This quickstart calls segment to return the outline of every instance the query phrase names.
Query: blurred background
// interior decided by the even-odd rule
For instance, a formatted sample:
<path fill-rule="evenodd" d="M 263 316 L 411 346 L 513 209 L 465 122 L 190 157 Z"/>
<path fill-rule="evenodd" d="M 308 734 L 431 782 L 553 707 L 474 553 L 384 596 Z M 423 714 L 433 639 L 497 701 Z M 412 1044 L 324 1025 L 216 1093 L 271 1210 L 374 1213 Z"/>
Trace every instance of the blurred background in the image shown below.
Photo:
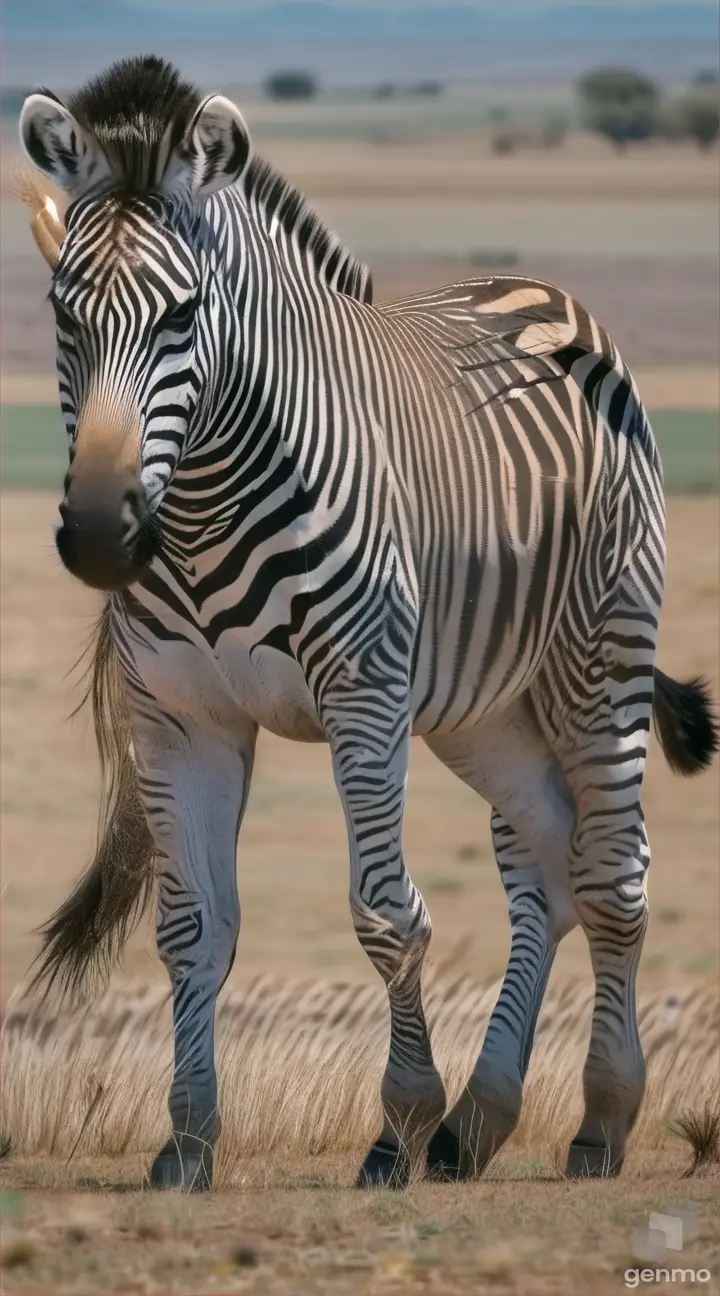
<path fill-rule="evenodd" d="M 718 8 L 713 2 L 476 2 L 175 2 L 168 0 L 5 0 L 2 6 L 2 624 L 3 1001 L 23 975 L 37 944 L 32 930 L 62 898 L 92 850 L 98 791 L 96 759 L 87 719 L 65 720 L 79 698 L 67 675 L 86 643 L 98 605 L 59 568 L 51 529 L 64 475 L 66 450 L 57 404 L 47 270 L 32 241 L 10 178 L 18 160 L 17 117 L 25 92 L 43 83 L 61 96 L 119 56 L 152 52 L 169 58 L 206 90 L 225 91 L 243 107 L 256 147 L 303 190 L 321 215 L 373 268 L 378 302 L 468 276 L 507 272 L 550 279 L 573 291 L 611 333 L 637 377 L 663 452 L 669 497 L 670 571 L 659 663 L 676 677 L 718 673 Z M 233 977 L 264 970 L 371 979 L 373 971 L 356 944 L 348 912 L 344 826 L 325 751 L 263 739 L 238 860 L 244 927 Z M 406 835 L 409 864 L 434 918 L 433 953 L 484 978 L 503 974 L 508 941 L 505 902 L 490 848 L 487 811 L 419 746 L 414 755 Z M 673 780 L 653 749 L 646 802 L 655 854 L 651 888 L 653 914 L 641 974 L 650 983 L 717 976 L 718 963 L 718 790 L 715 772 L 689 785 Z M 127 965 L 144 977 L 158 970 L 151 931 L 143 927 L 133 940 Z M 589 971 L 583 940 L 574 932 L 558 960 L 567 969 Z"/>

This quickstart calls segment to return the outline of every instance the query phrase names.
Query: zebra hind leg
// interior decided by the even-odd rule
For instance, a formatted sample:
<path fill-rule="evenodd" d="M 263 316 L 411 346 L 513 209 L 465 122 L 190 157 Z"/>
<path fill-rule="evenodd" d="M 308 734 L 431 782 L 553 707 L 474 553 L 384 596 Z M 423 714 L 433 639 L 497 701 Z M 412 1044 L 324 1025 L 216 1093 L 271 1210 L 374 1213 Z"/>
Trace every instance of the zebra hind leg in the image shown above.
<path fill-rule="evenodd" d="M 525 1078 L 533 1046 L 535 1029 L 558 943 L 577 923 L 567 872 L 568 849 L 575 809 L 560 769 L 538 727 L 531 709 L 521 702 L 509 715 L 469 733 L 428 739 L 428 745 L 450 769 L 477 792 L 502 804 L 504 813 L 493 808 L 491 826 L 496 858 L 508 900 L 511 934 L 509 962 L 476 1065 L 464 1091 L 444 1119 L 429 1144 L 427 1172 L 431 1178 L 452 1180 L 478 1177 L 512 1132 L 519 1118 Z"/>
<path fill-rule="evenodd" d="M 563 758 L 563 766 L 579 810 L 570 850 L 570 876 L 575 902 L 589 945 L 595 979 L 595 999 L 590 1043 L 583 1076 L 585 1107 L 584 1117 L 569 1150 L 566 1171 L 569 1175 L 598 1176 L 620 1173 L 628 1139 L 645 1091 L 645 1068 L 636 1015 L 636 975 L 647 924 L 646 877 L 651 855 L 640 801 L 651 717 L 655 621 L 647 610 L 628 598 L 608 623 L 587 677 L 598 680 L 602 696 L 584 713 L 593 717 L 592 729 L 577 735 Z"/>

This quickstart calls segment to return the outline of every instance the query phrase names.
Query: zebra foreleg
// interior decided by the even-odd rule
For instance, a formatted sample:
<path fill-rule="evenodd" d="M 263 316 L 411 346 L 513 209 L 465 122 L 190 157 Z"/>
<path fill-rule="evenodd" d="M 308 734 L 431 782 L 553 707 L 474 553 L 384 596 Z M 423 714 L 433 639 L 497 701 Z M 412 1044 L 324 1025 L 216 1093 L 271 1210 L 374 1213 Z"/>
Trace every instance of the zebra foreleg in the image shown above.
<path fill-rule="evenodd" d="M 390 1010 L 390 1049 L 381 1092 L 385 1119 L 382 1133 L 367 1156 L 357 1181 L 357 1187 L 405 1187 L 414 1168 L 424 1163 L 427 1144 L 445 1109 L 444 1087 L 434 1064 L 421 996 L 421 971 L 432 928 L 422 897 L 407 872 L 402 855 L 401 838 L 409 748 L 407 707 L 390 712 L 388 694 L 377 693 L 368 697 L 356 696 L 352 709 L 337 710 L 326 724 L 331 744 L 336 780 L 348 824 L 351 866 L 350 904 L 355 928 L 361 944 L 387 986 Z"/>
<path fill-rule="evenodd" d="M 238 829 L 250 785 L 256 730 L 250 723 L 230 734 L 189 720 L 183 716 L 164 717 L 158 712 L 135 726 L 135 747 L 141 793 L 158 854 L 159 894 L 156 931 L 159 956 L 168 970 L 172 987 L 174 1038 L 174 1072 L 168 1101 L 173 1132 L 153 1163 L 149 1179 L 153 1187 L 201 1190 L 211 1187 L 214 1149 L 220 1131 L 214 1046 L 215 1000 L 233 964 L 240 917 L 236 878 L 236 846 Z"/>
<path fill-rule="evenodd" d="M 491 823 L 495 853 L 509 905 L 511 949 L 505 977 L 485 1035 L 482 1050 L 465 1089 L 430 1141 L 427 1168 L 429 1176 L 453 1180 L 478 1176 L 515 1128 L 521 1111 L 524 1082 L 532 1050 L 536 1024 L 559 941 L 577 923 L 568 876 L 568 848 L 575 814 L 572 800 L 558 764 L 539 729 L 531 708 L 521 702 L 508 714 L 472 732 L 427 739 L 429 746 L 454 773 L 480 794 L 502 805 L 504 814 L 494 808 Z"/>

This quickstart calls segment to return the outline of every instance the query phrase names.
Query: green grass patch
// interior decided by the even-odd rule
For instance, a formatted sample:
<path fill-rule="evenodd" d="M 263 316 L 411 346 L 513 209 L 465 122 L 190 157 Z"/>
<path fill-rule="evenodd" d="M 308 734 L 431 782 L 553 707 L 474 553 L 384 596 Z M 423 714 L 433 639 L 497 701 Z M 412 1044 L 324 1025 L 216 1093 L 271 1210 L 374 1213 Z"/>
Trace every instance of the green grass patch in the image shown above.
<path fill-rule="evenodd" d="M 0 408 L 1 430 L 1 481 L 4 488 L 52 489 L 60 494 L 67 465 L 67 441 L 59 408 L 47 405 L 5 405 Z M 671 493 L 716 492 L 720 484 L 719 445 L 719 414 L 713 411 L 662 411 L 650 416 L 661 453 L 665 472 L 666 489 Z"/>
<path fill-rule="evenodd" d="M 649 416 L 661 454 L 667 492 L 672 493 L 717 492 L 720 482 L 720 414 L 716 411 L 659 411 Z"/>
<path fill-rule="evenodd" d="M 0 406 L 0 480 L 4 489 L 15 488 L 50 489 L 61 495 L 63 482 L 68 466 L 68 441 L 59 407 L 47 405 L 9 405 Z"/>

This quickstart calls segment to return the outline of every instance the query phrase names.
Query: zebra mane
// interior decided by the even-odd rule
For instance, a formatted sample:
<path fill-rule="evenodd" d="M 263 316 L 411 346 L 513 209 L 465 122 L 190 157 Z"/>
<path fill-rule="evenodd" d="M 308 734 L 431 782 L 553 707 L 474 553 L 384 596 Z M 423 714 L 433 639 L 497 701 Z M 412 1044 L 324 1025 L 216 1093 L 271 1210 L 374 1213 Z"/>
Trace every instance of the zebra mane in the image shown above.
<path fill-rule="evenodd" d="M 163 140 L 171 129 L 170 148 L 179 145 L 203 97 L 197 87 L 182 80 L 176 69 L 163 59 L 152 55 L 120 60 L 71 96 L 67 104 L 77 122 L 96 137 L 128 197 L 139 196 L 148 191 Z M 314 212 L 304 197 L 265 160 L 253 155 L 237 185 L 249 201 L 256 201 L 262 219 L 275 220 L 310 260 L 319 278 L 332 289 L 367 303 L 372 301 L 371 271 L 347 249 Z"/>
<path fill-rule="evenodd" d="M 328 228 L 312 208 L 304 196 L 267 161 L 254 154 L 239 182 L 247 198 L 258 202 L 267 220 L 277 219 L 281 227 L 310 258 L 320 278 L 334 290 L 369 304 L 372 300 L 372 279 L 370 269 L 345 247 L 337 235 Z"/>
<path fill-rule="evenodd" d="M 160 148 L 167 131 L 171 128 L 170 149 L 179 145 L 202 99 L 199 90 L 189 82 L 182 81 L 176 69 L 159 57 L 151 55 L 120 60 L 68 98 L 68 107 L 79 125 L 94 135 L 112 166 L 121 186 L 130 193 L 141 194 L 148 189 L 149 178 L 155 175 Z"/>

